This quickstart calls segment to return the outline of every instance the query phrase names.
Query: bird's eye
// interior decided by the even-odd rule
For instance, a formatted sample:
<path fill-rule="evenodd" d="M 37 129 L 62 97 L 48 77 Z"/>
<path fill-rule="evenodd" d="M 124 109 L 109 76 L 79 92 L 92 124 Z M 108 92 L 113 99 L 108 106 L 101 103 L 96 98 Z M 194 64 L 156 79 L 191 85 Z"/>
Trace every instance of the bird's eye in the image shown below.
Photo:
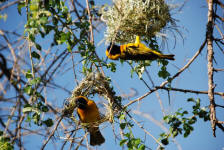
<path fill-rule="evenodd" d="M 65 100 L 64 98 L 63 105 L 65 106 L 69 106 L 70 102 L 69 103 L 70 99 L 71 98 L 66 98 Z"/>

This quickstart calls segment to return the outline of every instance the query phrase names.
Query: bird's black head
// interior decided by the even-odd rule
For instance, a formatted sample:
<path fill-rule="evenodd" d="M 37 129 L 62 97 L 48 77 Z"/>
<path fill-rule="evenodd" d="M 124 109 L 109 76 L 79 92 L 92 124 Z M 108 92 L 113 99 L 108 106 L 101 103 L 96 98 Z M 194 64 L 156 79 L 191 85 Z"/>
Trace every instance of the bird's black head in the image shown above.
<path fill-rule="evenodd" d="M 77 97 L 75 101 L 78 108 L 82 109 L 86 109 L 87 105 L 87 99 L 86 101 L 85 97 L 79 96 L 81 97 Z"/>
<path fill-rule="evenodd" d="M 111 44 L 107 47 L 107 51 L 112 55 L 120 54 L 121 53 L 120 48 L 120 46 L 110 43 Z"/>

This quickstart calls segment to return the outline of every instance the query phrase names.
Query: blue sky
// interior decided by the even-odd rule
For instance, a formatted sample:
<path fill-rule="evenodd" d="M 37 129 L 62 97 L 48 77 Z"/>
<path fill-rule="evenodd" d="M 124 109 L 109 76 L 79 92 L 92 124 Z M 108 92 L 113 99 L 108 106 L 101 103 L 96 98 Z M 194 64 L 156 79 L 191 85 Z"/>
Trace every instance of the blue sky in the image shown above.
<path fill-rule="evenodd" d="M 168 67 L 168 71 L 173 75 L 188 62 L 190 58 L 194 55 L 204 41 L 205 37 L 207 18 L 207 5 L 205 0 L 203 1 L 188 0 L 181 12 L 172 16 L 180 21 L 176 24 L 178 24 L 184 38 L 184 43 L 180 37 L 177 38 L 177 42 L 175 48 L 173 48 L 173 40 L 168 36 L 169 48 L 166 47 L 161 51 L 166 54 L 171 53 L 175 54 L 176 60 L 169 63 Z M 194 126 L 194 130 L 188 138 L 184 138 L 180 134 L 176 139 L 181 146 L 183 150 L 220 150 L 224 148 L 224 144 L 223 142 L 224 136 L 218 127 L 216 132 L 217 136 L 215 139 L 212 135 L 212 130 L 209 122 L 204 122 L 200 119 Z M 207 65 L 207 52 L 205 48 L 194 63 L 172 82 L 172 86 L 177 88 L 197 90 L 208 90 Z M 116 61 L 117 67 L 116 73 L 112 73 L 106 70 L 106 75 L 110 77 L 116 92 L 119 95 L 124 93 L 129 94 L 130 88 L 134 88 L 139 94 L 127 100 L 123 100 L 124 105 L 129 102 L 129 101 L 139 97 L 149 91 L 146 86 L 134 75 L 132 79 L 130 76 L 130 68 L 125 62 L 122 66 L 119 61 Z M 170 92 L 171 103 L 169 106 L 167 92 L 160 90 L 158 92 L 167 114 L 171 114 L 181 107 L 182 108 L 190 111 L 192 104 L 187 102 L 187 98 L 200 98 L 203 106 L 208 106 L 209 102 L 208 96 L 206 95 L 187 94 L 178 92 Z M 160 122 L 163 115 L 162 114 L 155 92 L 141 101 L 130 106 L 130 112 L 139 111 L 146 114 L 149 114 Z M 17 30 L 23 30 L 24 17 L 15 16 L 17 13 L 16 9 L 12 7 L 4 11 L 9 14 L 6 22 L 0 21 L 0 29 L 6 29 L 17 28 Z M 105 127 L 102 132 L 106 140 L 106 143 L 96 149 L 105 150 L 122 149 L 119 145 L 119 141 L 114 142 L 114 137 L 110 123 L 105 123 L 101 126 Z M 47 94 L 48 94 L 47 99 L 55 105 L 61 107 L 65 98 L 69 97 L 68 93 L 61 90 L 48 89 Z M 57 77 L 54 81 L 59 84 L 66 87 L 72 91 L 76 85 L 74 81 L 74 76 L 71 70 L 63 74 L 58 73 Z M 136 119 L 143 124 L 146 129 L 154 136 L 158 138 L 162 130 L 152 122 L 143 116 L 132 114 Z M 29 136 L 29 138 L 25 138 L 27 149 L 39 149 L 43 141 L 43 139 L 37 136 Z M 156 62 L 153 62 L 151 66 L 147 69 L 152 77 L 156 85 L 159 85 L 164 81 L 157 76 L 158 66 Z M 223 77 L 223 73 L 215 73 L 216 91 L 222 92 L 224 86 Z M 224 55 L 215 47 L 215 55 L 217 64 L 213 64 L 219 68 L 223 68 L 224 64 L 223 59 Z M 104 38 L 105 27 L 101 25 L 100 33 L 95 33 L 95 42 L 96 44 Z M 105 50 L 107 46 L 104 43 L 96 47 L 97 54 L 101 57 L 105 57 Z M 145 136 L 144 132 L 135 125 L 133 129 L 133 132 L 136 137 L 144 138 Z M 152 149 L 156 149 L 156 145 L 154 140 L 151 137 L 147 136 L 146 141 L 146 145 Z M 218 120 L 224 120 L 223 114 L 224 112 L 219 108 L 217 111 Z M 167 150 L 173 150 L 178 149 L 174 143 L 170 142 L 169 146 L 166 147 Z M 224 105 L 223 99 L 219 96 L 215 96 L 217 103 L 221 105 Z M 46 149 L 55 149 L 51 142 L 50 142 Z M 47 42 L 44 40 L 39 40 L 41 44 L 46 46 Z M 66 61 L 71 68 L 72 66 L 71 58 Z M 151 85 L 145 74 L 143 78 Z M 55 135 L 56 139 L 57 139 L 64 134 Z M 78 79 L 81 80 L 82 76 L 78 74 Z M 82 130 L 79 134 L 85 134 Z M 56 142 L 59 147 L 60 142 Z M 80 59 L 78 55 L 76 59 Z M 117 134 L 118 132 L 118 128 L 116 128 Z M 112 62 L 109 59 L 108 62 Z M 79 67 L 78 70 L 82 70 Z M 182 1 L 177 1 L 181 3 Z"/>

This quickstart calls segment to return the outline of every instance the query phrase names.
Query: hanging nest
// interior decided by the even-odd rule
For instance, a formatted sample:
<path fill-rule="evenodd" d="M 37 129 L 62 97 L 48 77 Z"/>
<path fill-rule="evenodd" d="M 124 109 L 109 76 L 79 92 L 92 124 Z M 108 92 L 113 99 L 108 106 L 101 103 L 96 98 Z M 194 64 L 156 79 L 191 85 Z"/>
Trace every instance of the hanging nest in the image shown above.
<path fill-rule="evenodd" d="M 170 14 L 170 10 L 168 5 L 162 0 L 114 0 L 114 5 L 110 6 L 103 7 L 101 10 L 102 16 L 102 20 L 107 24 L 107 29 L 105 34 L 106 42 L 112 42 L 110 41 L 121 43 L 134 42 L 136 34 L 137 35 L 147 39 L 151 39 L 153 37 L 165 27 L 170 22 L 172 27 L 175 23 Z"/>
<path fill-rule="evenodd" d="M 115 93 L 109 84 L 108 78 L 104 77 L 101 73 L 97 72 L 98 73 L 90 73 L 80 82 L 78 86 L 74 89 L 70 98 L 68 98 L 68 103 L 65 107 L 63 111 L 64 115 L 71 115 L 74 111 L 76 107 L 76 103 L 75 101 L 77 96 L 84 96 L 88 98 L 89 96 L 97 94 L 103 97 L 108 101 L 108 104 L 105 104 L 106 112 L 106 114 L 103 114 L 101 118 L 103 118 L 95 123 L 93 123 L 90 125 L 88 123 L 88 126 L 92 126 L 92 125 L 101 123 L 110 120 L 108 121 L 113 122 L 113 118 L 115 114 L 118 114 L 121 110 L 121 102 L 119 97 L 115 96 Z M 86 126 L 86 123 L 82 123 L 82 125 Z"/>

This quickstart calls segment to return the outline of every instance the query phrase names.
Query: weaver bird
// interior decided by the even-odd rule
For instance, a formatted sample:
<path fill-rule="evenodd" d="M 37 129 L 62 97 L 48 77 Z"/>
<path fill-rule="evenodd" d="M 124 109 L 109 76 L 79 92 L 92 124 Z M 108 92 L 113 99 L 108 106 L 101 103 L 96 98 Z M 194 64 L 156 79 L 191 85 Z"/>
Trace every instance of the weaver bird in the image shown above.
<path fill-rule="evenodd" d="M 87 129 L 90 134 L 90 145 L 94 146 L 96 145 L 100 145 L 105 142 L 105 140 L 101 133 L 99 129 L 99 123 L 96 123 L 101 119 L 99 111 L 94 101 L 90 100 L 86 97 L 82 96 L 79 96 L 75 99 L 77 107 L 77 112 L 81 122 L 83 123 L 87 123 Z"/>
<path fill-rule="evenodd" d="M 175 60 L 174 57 L 174 55 L 166 55 L 162 54 L 159 52 L 151 49 L 147 47 L 147 46 L 140 42 L 140 37 L 138 36 L 136 36 L 136 40 L 135 43 L 130 43 L 123 45 L 117 46 L 119 45 L 114 45 L 110 44 L 107 49 L 106 51 L 106 55 L 109 59 L 116 60 L 120 58 L 120 59 L 127 60 L 149 60 L 162 59 Z"/>

